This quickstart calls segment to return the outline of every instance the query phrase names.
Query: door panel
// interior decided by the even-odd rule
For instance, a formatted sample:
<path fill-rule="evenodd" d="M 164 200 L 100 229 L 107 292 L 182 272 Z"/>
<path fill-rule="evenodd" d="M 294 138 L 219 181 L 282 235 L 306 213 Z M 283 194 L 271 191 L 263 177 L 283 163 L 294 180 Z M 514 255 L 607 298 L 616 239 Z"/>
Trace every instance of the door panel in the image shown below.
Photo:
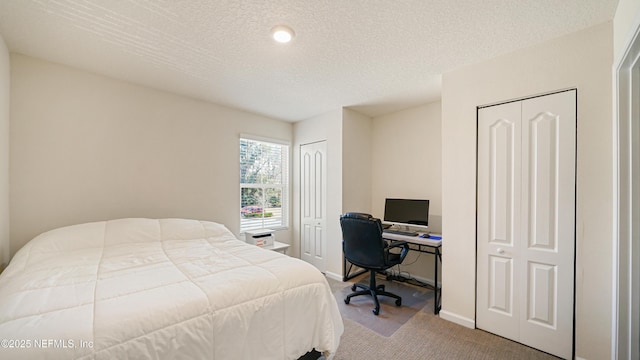
<path fill-rule="evenodd" d="M 514 183 L 515 172 L 514 155 L 514 138 L 516 130 L 516 126 L 513 121 L 505 119 L 499 119 L 490 126 L 490 133 L 491 137 L 489 141 L 490 149 L 490 171 L 489 176 L 490 192 L 489 196 L 490 202 L 490 217 L 489 222 L 491 229 L 490 241 L 495 244 L 507 244 L 512 245 L 514 236 L 514 208 L 515 204 Z"/>
<path fill-rule="evenodd" d="M 529 182 L 530 186 L 529 197 L 529 215 L 530 233 L 528 237 L 531 247 L 551 250 L 555 250 L 557 242 L 556 237 L 557 229 L 556 225 L 558 170 L 557 128 L 559 123 L 558 115 L 545 112 L 539 114 L 529 121 L 529 157 Z"/>
<path fill-rule="evenodd" d="M 521 108 L 518 104 L 506 104 L 501 109 L 487 108 L 479 112 L 478 143 L 478 162 L 487 166 L 478 166 L 478 189 L 483 189 L 478 191 L 478 231 L 477 235 L 478 263 L 477 284 L 478 288 L 477 301 L 477 324 L 483 324 L 483 329 L 505 337 L 518 333 L 517 322 L 513 319 L 519 315 L 518 293 L 515 289 L 514 282 L 518 277 L 514 260 L 518 255 L 514 248 L 520 221 L 520 165 L 520 149 L 519 145 Z"/>
<path fill-rule="evenodd" d="M 527 297 L 529 305 L 528 310 L 528 321 L 537 323 L 540 325 L 547 326 L 555 329 L 556 325 L 557 289 L 556 283 L 557 267 L 552 265 L 530 262 L 528 268 L 528 277 L 529 289 Z"/>
<path fill-rule="evenodd" d="M 513 268 L 511 259 L 494 256 L 490 256 L 490 263 L 489 286 L 490 291 L 489 306 L 489 310 L 500 312 L 510 317 L 513 316 L 512 310 L 513 308 Z"/>
<path fill-rule="evenodd" d="M 314 237 L 315 241 L 314 252 L 314 256 L 318 259 L 322 259 L 323 257 L 324 251 L 323 234 L 323 230 L 321 226 L 316 226 L 315 229 L 315 235 Z"/>
<path fill-rule="evenodd" d="M 303 224 L 302 227 L 302 234 L 301 238 L 302 248 L 302 258 L 309 257 L 311 256 L 310 250 L 311 252 L 314 248 L 311 245 L 312 236 L 311 235 L 311 226 L 308 225 L 310 224 Z"/>
<path fill-rule="evenodd" d="M 576 100 L 576 91 L 569 91 L 526 100 L 522 102 L 522 114 L 523 124 L 522 147 L 530 150 L 523 152 L 523 161 L 529 165 L 523 167 L 523 192 L 529 194 L 528 205 L 522 209 L 522 243 L 527 245 L 522 248 L 523 267 L 529 274 L 536 283 L 526 286 L 530 291 L 523 306 L 528 312 L 522 316 L 521 337 L 520 342 L 564 358 L 572 358 L 574 293 L 575 214 Z"/>
<path fill-rule="evenodd" d="M 311 197 L 311 189 L 312 191 L 311 182 L 312 179 L 311 174 L 311 154 L 307 151 L 303 151 L 302 162 L 302 194 L 301 198 L 302 204 L 301 208 L 302 208 L 303 219 L 311 216 L 311 208 L 312 204 Z"/>
<path fill-rule="evenodd" d="M 314 196 L 315 213 L 314 214 L 316 219 L 323 217 L 323 202 L 324 192 L 323 188 L 325 185 L 324 176 L 324 170 L 323 166 L 324 162 L 324 155 L 321 149 L 316 149 L 314 156 L 314 163 L 315 169 L 314 173 L 315 177 Z"/>

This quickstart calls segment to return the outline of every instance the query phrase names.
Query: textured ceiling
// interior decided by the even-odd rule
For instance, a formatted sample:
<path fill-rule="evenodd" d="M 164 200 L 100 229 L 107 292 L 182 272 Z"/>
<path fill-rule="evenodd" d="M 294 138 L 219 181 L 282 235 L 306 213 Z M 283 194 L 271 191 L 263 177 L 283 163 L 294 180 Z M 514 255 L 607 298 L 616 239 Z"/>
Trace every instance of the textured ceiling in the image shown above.
<path fill-rule="evenodd" d="M 11 51 L 49 60 L 135 83 L 193 97 L 276 118 L 292 121 L 302 120 L 340 107 L 350 107 L 370 116 L 376 116 L 439 99 L 441 74 L 462 65 L 474 63 L 613 19 L 617 0 L 255 0 L 0 0 L 0 33 Z M 276 24 L 286 24 L 295 30 L 296 36 L 290 44 L 274 43 L 269 36 L 270 29 Z"/>

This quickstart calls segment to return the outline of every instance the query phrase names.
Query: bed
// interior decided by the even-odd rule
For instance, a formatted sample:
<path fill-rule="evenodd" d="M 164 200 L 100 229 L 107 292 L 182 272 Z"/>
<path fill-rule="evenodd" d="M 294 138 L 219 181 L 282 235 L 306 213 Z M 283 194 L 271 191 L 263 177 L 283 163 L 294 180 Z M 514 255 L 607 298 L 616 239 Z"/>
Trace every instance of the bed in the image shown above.
<path fill-rule="evenodd" d="M 0 358 L 99 359 L 297 359 L 313 348 L 329 359 L 335 355 L 343 329 L 343 323 L 334 297 L 324 276 L 309 263 L 238 241 L 227 228 L 218 223 L 183 219 L 122 219 L 76 225 L 49 231 L 35 238 L 18 251 L 0 278 Z"/>

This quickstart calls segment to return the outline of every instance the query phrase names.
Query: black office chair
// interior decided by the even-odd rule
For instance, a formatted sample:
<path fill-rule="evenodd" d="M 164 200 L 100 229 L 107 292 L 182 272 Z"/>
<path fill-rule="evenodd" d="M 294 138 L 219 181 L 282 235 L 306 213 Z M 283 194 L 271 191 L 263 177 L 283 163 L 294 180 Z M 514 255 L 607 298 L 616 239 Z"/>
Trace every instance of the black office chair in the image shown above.
<path fill-rule="evenodd" d="M 357 283 L 353 285 L 351 289 L 356 292 L 348 295 L 344 300 L 347 305 L 352 297 L 362 295 L 371 295 L 375 303 L 374 315 L 378 315 L 380 308 L 378 296 L 394 297 L 396 306 L 401 306 L 402 300 L 400 296 L 385 291 L 385 285 L 376 285 L 376 272 L 385 270 L 398 264 L 402 263 L 409 249 L 408 243 L 401 241 L 395 242 L 390 245 L 382 238 L 382 226 L 380 220 L 368 214 L 349 212 L 339 216 L 343 235 L 343 250 L 345 258 L 351 263 L 370 272 L 369 286 Z M 401 247 L 400 253 L 389 251 Z M 355 291 L 358 288 L 364 289 L 360 291 Z"/>

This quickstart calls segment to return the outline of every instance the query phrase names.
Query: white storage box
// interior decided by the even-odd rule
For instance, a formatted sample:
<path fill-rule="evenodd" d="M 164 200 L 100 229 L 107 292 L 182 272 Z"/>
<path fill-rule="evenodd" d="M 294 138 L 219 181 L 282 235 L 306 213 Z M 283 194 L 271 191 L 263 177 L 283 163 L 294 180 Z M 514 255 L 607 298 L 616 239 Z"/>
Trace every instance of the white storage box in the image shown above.
<path fill-rule="evenodd" d="M 249 244 L 260 246 L 269 246 L 274 244 L 275 238 L 274 230 L 268 229 L 260 229 L 262 230 L 248 231 L 245 232 L 245 242 Z"/>

